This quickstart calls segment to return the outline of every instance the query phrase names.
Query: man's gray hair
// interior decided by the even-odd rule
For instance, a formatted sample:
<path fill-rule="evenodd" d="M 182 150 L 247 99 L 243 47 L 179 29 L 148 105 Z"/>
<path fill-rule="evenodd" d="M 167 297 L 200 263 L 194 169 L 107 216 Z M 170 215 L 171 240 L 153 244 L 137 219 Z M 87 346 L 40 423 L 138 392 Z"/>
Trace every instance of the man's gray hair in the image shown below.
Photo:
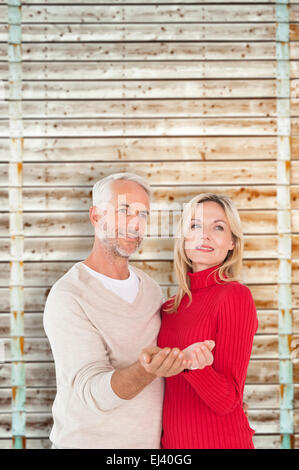
<path fill-rule="evenodd" d="M 118 180 L 123 180 L 132 181 L 138 184 L 145 190 L 151 200 L 152 192 L 150 186 L 144 178 L 138 175 L 132 173 L 126 172 L 122 173 L 118 173 L 112 174 L 100 180 L 94 184 L 92 191 L 92 202 L 94 206 L 96 206 L 104 202 L 109 202 L 112 196 L 111 187 L 111 183 Z"/>

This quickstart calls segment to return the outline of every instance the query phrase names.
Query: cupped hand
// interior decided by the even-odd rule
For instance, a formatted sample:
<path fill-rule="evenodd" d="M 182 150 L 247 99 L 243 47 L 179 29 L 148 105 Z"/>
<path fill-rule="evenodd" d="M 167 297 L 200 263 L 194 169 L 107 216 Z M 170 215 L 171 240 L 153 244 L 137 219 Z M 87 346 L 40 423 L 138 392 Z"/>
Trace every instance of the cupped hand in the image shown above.
<path fill-rule="evenodd" d="M 191 361 L 186 360 L 184 357 L 184 353 L 177 348 L 164 348 L 162 349 L 154 346 L 150 346 L 150 347 L 143 349 L 139 357 L 140 362 L 148 373 L 152 374 L 158 377 L 170 377 L 179 374 L 183 370 L 191 366 Z"/>

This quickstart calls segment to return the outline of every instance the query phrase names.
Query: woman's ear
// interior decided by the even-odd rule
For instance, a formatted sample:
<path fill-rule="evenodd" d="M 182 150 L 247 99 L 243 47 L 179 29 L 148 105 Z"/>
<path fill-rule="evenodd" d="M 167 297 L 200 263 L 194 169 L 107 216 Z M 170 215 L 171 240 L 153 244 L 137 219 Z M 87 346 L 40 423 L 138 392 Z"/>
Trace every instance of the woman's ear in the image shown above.
<path fill-rule="evenodd" d="M 229 250 L 233 250 L 235 246 L 235 243 L 233 238 L 232 238 Z"/>

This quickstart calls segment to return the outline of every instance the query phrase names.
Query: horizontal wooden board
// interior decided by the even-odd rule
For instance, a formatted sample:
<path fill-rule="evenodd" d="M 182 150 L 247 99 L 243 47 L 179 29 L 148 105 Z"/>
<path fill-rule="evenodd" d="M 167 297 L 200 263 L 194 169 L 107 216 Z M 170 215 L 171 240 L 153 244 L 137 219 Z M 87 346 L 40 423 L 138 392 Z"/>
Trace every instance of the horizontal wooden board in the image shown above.
<path fill-rule="evenodd" d="M 271 384 L 279 384 L 279 361 L 276 359 L 255 359 L 250 361 L 246 381 L 247 384 L 258 384 L 262 385 Z M 25 365 L 26 387 L 56 387 L 55 367 L 53 362 L 26 362 Z M 10 387 L 11 383 L 11 363 L 0 363 L 0 387 Z M 294 366 L 294 372 L 295 382 L 299 384 L 299 365 L 297 362 Z"/>
<path fill-rule="evenodd" d="M 183 99 L 200 98 L 226 98 L 235 99 L 241 97 L 255 99 L 261 97 L 276 98 L 276 81 L 272 79 L 246 79 L 242 80 L 236 79 L 205 79 L 153 80 L 149 79 L 141 80 L 93 80 L 75 81 L 76 74 L 74 70 L 74 76 L 66 75 L 64 80 L 51 80 L 52 72 L 45 69 L 45 65 L 40 64 L 44 69 L 44 79 L 37 81 L 22 81 L 22 95 L 24 100 L 61 100 L 82 99 L 86 100 L 105 99 L 146 99 L 179 98 Z M 292 93 L 294 96 L 297 86 L 297 81 L 292 80 Z M 88 68 L 88 62 L 81 67 L 83 75 L 86 67 Z M 5 83 L 6 96 L 9 96 L 7 83 Z M 55 77 L 59 74 L 59 63 L 57 63 L 57 73 Z M 30 64 L 35 69 L 34 62 Z M 91 78 L 94 73 L 90 70 Z M 68 68 L 68 62 L 64 66 Z M 125 67 L 130 66 L 128 62 Z"/>
<path fill-rule="evenodd" d="M 74 119 L 54 120 L 56 119 L 33 120 L 29 119 L 22 122 L 22 133 L 18 129 L 10 134 L 9 123 L 4 120 L 0 121 L 0 137 L 16 137 L 20 136 L 29 137 L 44 137 L 48 136 L 52 137 L 77 136 L 85 137 L 136 136 L 174 136 L 239 135 L 243 136 L 250 135 L 277 135 L 277 120 L 274 118 L 260 118 L 226 118 L 204 119 L 196 118 L 184 119 L 180 118 L 158 119 L 108 119 L 104 118 L 100 119 L 83 119 L 85 120 Z M 295 135 L 299 134 L 297 118 L 291 118 L 291 132 Z"/>
<path fill-rule="evenodd" d="M 57 119 L 76 118 L 151 118 L 160 117 L 167 118 L 171 117 L 175 118 L 182 117 L 188 118 L 195 117 L 233 117 L 237 116 L 244 117 L 264 117 L 277 116 L 277 99 L 252 99 L 236 99 L 232 100 L 228 99 L 195 99 L 191 100 L 187 99 L 167 99 L 151 100 L 147 99 L 121 100 L 55 100 L 23 101 L 22 106 L 22 116 L 24 119 L 45 118 Z M 291 116 L 299 116 L 299 99 L 290 99 Z M 8 102 L 0 103 L 0 118 L 7 118 L 9 111 Z M 12 110 L 10 116 L 13 117 Z"/>
<path fill-rule="evenodd" d="M 280 434 L 274 434 L 264 435 L 253 435 L 253 442 L 256 450 L 265 449 L 280 449 Z M 26 438 L 26 449 L 30 450 L 33 449 L 50 449 L 52 444 L 50 440 L 46 438 Z M 12 449 L 12 439 L 6 438 L 0 438 L 0 449 Z M 299 435 L 294 434 L 294 449 L 299 448 Z"/>
<path fill-rule="evenodd" d="M 168 60 L 195 60 L 199 61 L 208 60 L 274 60 L 276 57 L 276 45 L 274 41 L 270 42 L 179 42 L 123 42 L 107 43 L 79 42 L 69 43 L 29 43 L 23 44 L 22 51 L 22 60 L 26 61 L 30 60 L 39 61 L 63 61 L 67 60 L 76 61 L 109 61 L 124 60 L 128 61 L 133 60 L 137 61 Z M 296 43 L 290 43 L 290 57 L 296 60 L 298 57 Z M 3 57 L 7 52 L 7 46 L 0 43 L 0 52 Z"/>
<path fill-rule="evenodd" d="M 169 4 L 167 3 L 174 4 L 185 4 L 183 3 L 192 4 L 198 4 L 198 0 L 129 0 L 113 0 L 113 4 L 117 4 L 121 5 L 130 3 L 131 4 Z M 84 0 L 44 0 L 43 3 L 48 5 L 53 4 L 68 5 L 66 4 L 78 5 L 82 5 Z M 250 4 L 261 3 L 260 0 L 234 0 L 229 3 L 245 3 Z M 28 5 L 41 4 L 40 0 L 23 0 L 22 4 Z M 88 4 L 96 4 L 100 5 L 103 4 L 107 4 L 107 0 L 88 0 Z M 216 0 L 212 2 L 217 4 L 227 3 L 227 0 Z M 211 0 L 204 0 L 200 3 L 204 4 L 207 3 L 211 3 Z M 298 3 L 298 0 L 290 0 L 289 3 L 294 4 Z M 262 3 L 273 3 L 273 0 L 266 0 Z M 5 3 L 5 0 L 0 0 L 0 4 Z"/>
<path fill-rule="evenodd" d="M 25 302 L 24 329 L 24 334 L 25 338 L 29 337 L 34 338 L 45 337 L 45 332 L 43 326 L 43 313 L 46 297 L 49 290 L 35 288 L 26 288 L 24 292 Z M 278 334 L 278 310 L 265 310 L 257 309 L 258 320 L 259 324 L 257 333 L 258 335 L 267 334 Z M 11 313 L 0 313 L 0 338 L 10 337 L 10 325 Z M 292 310 L 292 331 L 294 335 L 299 335 L 299 310 Z M 35 309 L 38 308 L 43 311 L 41 313 L 37 312 L 32 313 L 25 310 L 30 310 L 29 306 L 33 305 Z M 2 306 L 4 302 L 9 303 L 9 298 L 1 300 Z M 37 297 L 33 299 L 27 296 L 32 295 L 33 291 Z M 9 310 L 9 305 L 7 305 L 7 310 Z M 1 289 L 1 295 L 2 293 L 3 289 Z"/>
<path fill-rule="evenodd" d="M 253 9 L 250 5 L 231 5 L 229 9 L 225 6 L 219 5 L 149 5 L 141 4 L 139 5 L 125 5 L 121 6 L 113 5 L 73 5 L 71 9 L 67 6 L 61 5 L 40 5 L 36 6 L 24 5 L 22 9 L 22 22 L 25 23 L 96 23 L 122 23 L 133 22 L 137 23 L 162 22 L 227 22 L 261 22 L 270 21 L 275 22 L 276 18 L 275 13 L 275 7 L 272 5 L 255 5 Z M 290 6 L 290 21 L 296 21 L 296 15 L 298 11 L 295 4 Z M 0 17 L 6 12 L 6 8 L 1 6 Z"/>
<path fill-rule="evenodd" d="M 241 281 L 249 285 L 255 285 L 252 289 L 254 297 L 256 292 L 256 301 L 258 308 L 277 308 L 277 286 L 279 261 L 275 259 L 271 260 L 245 260 L 243 268 Z M 46 262 L 38 261 L 33 262 L 29 261 L 24 262 L 24 287 L 50 287 L 75 263 L 68 261 L 59 262 L 55 260 Z M 152 277 L 159 283 L 164 286 L 177 284 L 175 278 L 173 271 L 173 261 L 150 261 L 136 260 L 131 263 L 143 270 Z M 7 287 L 9 279 L 9 263 L 1 262 L 0 281 L 0 287 Z M 296 308 L 299 301 L 299 285 L 293 284 L 293 307 Z M 272 296 L 270 294 L 272 288 Z"/>
<path fill-rule="evenodd" d="M 59 161 L 80 161 L 84 160 L 91 161 L 95 160 L 108 161 L 126 161 L 135 160 L 139 161 L 172 160 L 255 160 L 275 160 L 277 156 L 277 137 L 249 137 L 233 136 L 235 137 L 172 137 L 166 139 L 162 137 L 140 138 L 112 138 L 107 139 L 95 138 L 35 138 L 24 139 L 23 152 L 23 160 L 44 162 Z M 10 139 L 0 139 L 0 161 L 8 161 L 10 154 Z M 299 139 L 293 138 L 291 143 L 292 147 L 292 158 L 299 158 Z M 243 152 L 246 147 L 246 153 Z"/>
<path fill-rule="evenodd" d="M 113 0 L 113 4 L 117 4 L 121 5 L 130 3 L 131 4 L 169 4 L 167 3 L 174 4 L 185 4 L 183 3 L 192 4 L 198 4 L 198 0 L 135 0 Z M 59 0 L 59 2 L 54 0 L 44 0 L 43 4 L 47 5 L 56 4 L 65 5 L 69 4 L 76 5 L 82 5 L 84 0 Z M 229 3 L 245 3 L 250 4 L 261 3 L 260 0 L 234 0 Z M 40 0 L 23 0 L 22 5 L 28 5 L 41 4 Z M 103 4 L 107 4 L 107 0 L 89 0 L 88 3 L 91 4 L 95 4 L 99 5 Z M 227 3 L 227 0 L 216 0 L 212 2 L 217 4 Z M 211 3 L 211 0 L 204 0 L 200 3 L 204 4 L 207 3 Z M 294 4 L 298 3 L 298 0 L 290 0 L 289 3 Z M 262 3 L 273 3 L 273 0 L 266 0 Z M 5 3 L 5 0 L 0 0 L 0 4 Z"/>
<path fill-rule="evenodd" d="M 24 287 L 24 296 L 25 322 L 26 336 L 38 336 L 43 335 L 42 318 L 40 313 L 44 310 L 45 303 L 50 287 Z M 278 311 L 266 305 L 267 309 L 264 310 L 261 302 L 258 297 L 262 295 L 263 288 L 265 295 L 264 301 L 269 300 L 266 296 L 271 292 L 271 287 L 261 286 L 258 291 L 256 286 L 250 286 L 257 304 L 261 308 L 257 308 L 259 321 L 258 333 L 268 334 L 275 334 L 278 330 Z M 0 312 L 10 312 L 10 293 L 9 288 L 0 288 Z M 2 336 L 8 336 L 9 322 L 7 317 L 8 313 L 2 313 L 1 332 Z M 298 335 L 299 329 L 299 311 L 295 308 L 292 313 L 293 317 L 293 333 Z M 168 287 L 162 286 L 164 297 L 165 300 L 176 292 L 176 286 Z M 273 290 L 274 295 L 277 295 L 276 286 Z"/>
<path fill-rule="evenodd" d="M 87 25 L 83 23 L 79 24 L 26 24 L 22 26 L 22 43 L 33 42 L 72 42 L 74 41 L 80 42 L 90 41 L 106 42 L 123 41 L 172 41 L 227 40 L 237 41 L 262 40 L 275 40 L 276 36 L 276 29 L 274 24 L 265 23 L 235 24 L 191 23 L 170 23 L 166 22 L 162 24 L 153 23 L 149 24 L 101 24 L 100 28 L 94 24 Z M 0 26 L 0 41 L 7 41 L 7 36 L 8 26 L 4 24 Z M 290 28 L 293 33 L 292 39 L 293 39 L 297 24 L 290 24 Z"/>
<path fill-rule="evenodd" d="M 246 186 L 233 186 L 229 184 L 221 187 L 213 185 L 188 185 L 186 187 L 161 185 L 152 185 L 153 197 L 152 209 L 168 210 L 171 204 L 182 204 L 187 202 L 197 195 L 206 192 L 214 192 L 218 194 L 224 193 L 233 199 L 238 209 L 248 210 L 277 209 L 277 187 L 272 185 L 258 186 L 254 185 Z M 47 187 L 39 188 L 37 187 L 23 188 L 23 207 L 24 211 L 87 211 L 92 203 L 91 196 L 92 190 L 92 186 L 83 187 L 79 188 L 75 187 Z M 299 209 L 299 186 L 294 185 L 290 187 L 291 193 L 291 205 L 292 209 Z M 8 211 L 8 190 L 4 187 L 0 189 L 0 199 L 2 211 Z"/>
<path fill-rule="evenodd" d="M 46 362 L 53 361 L 52 351 L 49 342 L 47 338 L 27 338 L 24 341 L 24 360 L 32 362 Z M 251 355 L 251 359 L 279 359 L 278 350 L 278 335 L 256 335 L 254 338 L 252 351 Z M 2 338 L 1 342 L 4 349 L 5 362 L 10 360 L 10 348 L 11 340 L 8 338 Z"/>
<path fill-rule="evenodd" d="M 255 430 L 257 434 L 272 433 L 279 433 L 279 410 L 263 410 L 250 411 L 249 409 L 248 416 L 249 422 L 251 426 Z M 32 413 L 26 413 L 26 437 L 48 437 L 52 427 L 52 413 L 42 413 L 38 414 Z M 4 414 L 0 414 L 0 438 L 10 438 L 11 428 L 10 414 L 2 413 Z M 299 412 L 295 410 L 294 415 L 295 432 L 298 432 L 299 424 Z"/>
<path fill-rule="evenodd" d="M 166 185 L 173 184 L 177 185 L 212 184 L 231 185 L 233 181 L 237 184 L 276 184 L 276 161 L 245 161 L 238 165 L 234 162 L 226 161 L 208 162 L 202 161 L 200 162 L 160 162 L 158 166 L 154 163 L 127 162 L 123 164 L 118 162 L 104 163 L 93 162 L 89 163 L 82 162 L 70 163 L 50 163 L 37 165 L 33 163 L 23 163 L 23 186 L 81 186 L 92 185 L 98 180 L 112 173 L 132 171 L 146 178 L 151 185 L 161 184 Z M 292 184 L 299 184 L 299 161 L 293 161 L 290 167 Z M 8 165 L 0 163 L 0 184 L 3 188 L 7 185 Z"/>
<path fill-rule="evenodd" d="M 257 60 L 274 60 L 276 57 L 276 43 L 263 41 L 261 42 L 255 42 L 255 38 L 252 42 L 176 42 L 161 42 L 157 41 L 149 42 L 114 42 L 109 43 L 103 42 L 96 43 L 92 42 L 77 42 L 57 43 L 53 44 L 49 42 L 45 43 L 24 43 L 22 49 L 22 60 L 27 61 L 64 61 L 68 60 L 73 61 L 119 61 L 124 60 L 128 61 L 181 60 Z M 299 47 L 296 42 L 291 42 L 289 46 L 290 60 L 299 60 Z M 7 53 L 7 45 L 0 42 L 0 54 L 3 58 Z"/>
<path fill-rule="evenodd" d="M 85 258 L 92 249 L 94 238 L 93 236 L 78 237 L 51 237 L 45 238 L 25 238 L 24 243 L 23 261 L 55 261 L 59 259 L 61 261 L 79 261 Z M 164 237 L 160 238 L 154 236 L 155 227 L 149 226 L 146 234 L 148 237 L 144 238 L 143 243 L 131 257 L 132 261 L 137 260 L 173 260 L 174 238 L 169 238 L 169 233 L 171 229 L 167 221 L 168 213 L 163 227 Z M 246 235 L 244 242 L 244 260 L 257 259 L 272 259 L 278 257 L 279 235 Z M 8 261 L 12 258 L 9 252 L 10 242 L 10 238 L 0 238 L 0 256 L 2 261 Z M 299 236 L 294 235 L 292 238 L 292 256 L 293 260 L 299 259 Z M 275 277 L 272 276 L 272 282 L 277 282 Z"/>
<path fill-rule="evenodd" d="M 244 394 L 244 400 L 248 405 L 250 410 L 279 408 L 280 393 L 280 389 L 279 385 L 245 385 Z M 51 410 L 56 393 L 56 388 L 36 388 L 26 387 L 25 413 L 32 412 L 38 413 L 41 412 L 51 412 Z M 9 413 L 11 410 L 12 392 L 10 388 L 0 388 L 0 411 Z M 294 392 L 295 397 L 294 404 L 295 409 L 299 408 L 299 385 L 295 385 Z"/>
<path fill-rule="evenodd" d="M 31 119 L 38 118 L 42 119 L 49 118 L 53 119 L 82 118 L 162 118 L 176 118 L 209 117 L 213 118 L 238 116 L 243 117 L 277 117 L 277 99 L 236 99 L 232 100 L 226 99 L 189 99 L 145 100 L 141 94 L 140 99 L 128 100 L 55 100 L 23 101 L 21 112 L 19 108 L 9 110 L 8 100 L 0 102 L 0 119 L 15 118 Z M 290 99 L 290 106 L 291 117 L 299 117 L 299 99 Z M 47 88 L 44 93 L 48 93 Z"/>
<path fill-rule="evenodd" d="M 87 212 L 75 212 L 58 212 L 54 213 L 44 212 L 25 212 L 23 215 L 23 231 L 25 237 L 56 236 L 93 236 L 94 230 L 90 222 L 89 215 Z M 240 210 L 239 213 L 243 229 L 244 235 L 255 234 L 265 235 L 277 233 L 277 211 L 270 210 L 266 211 L 252 211 Z M 175 209 L 174 204 L 169 203 L 169 215 L 167 210 L 161 211 L 155 209 L 156 204 L 152 203 L 151 213 L 148 222 L 148 235 L 165 235 L 163 224 L 170 228 L 169 235 L 173 236 L 173 212 Z M 0 237 L 7 237 L 9 229 L 9 215 L 6 213 L 0 214 Z M 292 232 L 299 232 L 299 210 L 291 210 L 292 228 Z"/>
<path fill-rule="evenodd" d="M 24 80 L 78 80 L 82 81 L 87 80 L 135 80 L 170 79 L 180 80 L 207 79 L 275 79 L 277 75 L 277 62 L 269 60 L 250 61 L 242 60 L 237 61 L 167 61 L 143 62 L 141 67 L 141 63 L 137 61 L 125 62 L 99 62 L 22 62 L 22 76 Z M 290 64 L 290 75 L 291 79 L 297 79 L 299 76 L 299 61 L 292 61 Z M 7 64 L 0 64 L 0 79 L 7 80 L 8 74 Z M 294 93 L 293 88 L 297 89 L 297 82 L 292 86 L 292 93 Z"/>

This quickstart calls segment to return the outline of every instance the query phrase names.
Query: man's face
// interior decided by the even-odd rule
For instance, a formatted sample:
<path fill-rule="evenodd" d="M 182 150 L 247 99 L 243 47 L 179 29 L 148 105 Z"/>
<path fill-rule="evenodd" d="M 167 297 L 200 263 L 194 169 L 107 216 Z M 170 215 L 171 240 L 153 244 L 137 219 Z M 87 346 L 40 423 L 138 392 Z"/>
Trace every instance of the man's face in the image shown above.
<path fill-rule="evenodd" d="M 111 183 L 111 199 L 108 203 L 96 210 L 99 216 L 95 225 L 95 235 L 99 240 L 109 251 L 115 255 L 127 258 L 135 252 L 143 240 L 147 224 L 147 218 L 150 208 L 150 200 L 145 190 L 138 184 L 132 181 L 123 180 L 119 180 Z"/>

